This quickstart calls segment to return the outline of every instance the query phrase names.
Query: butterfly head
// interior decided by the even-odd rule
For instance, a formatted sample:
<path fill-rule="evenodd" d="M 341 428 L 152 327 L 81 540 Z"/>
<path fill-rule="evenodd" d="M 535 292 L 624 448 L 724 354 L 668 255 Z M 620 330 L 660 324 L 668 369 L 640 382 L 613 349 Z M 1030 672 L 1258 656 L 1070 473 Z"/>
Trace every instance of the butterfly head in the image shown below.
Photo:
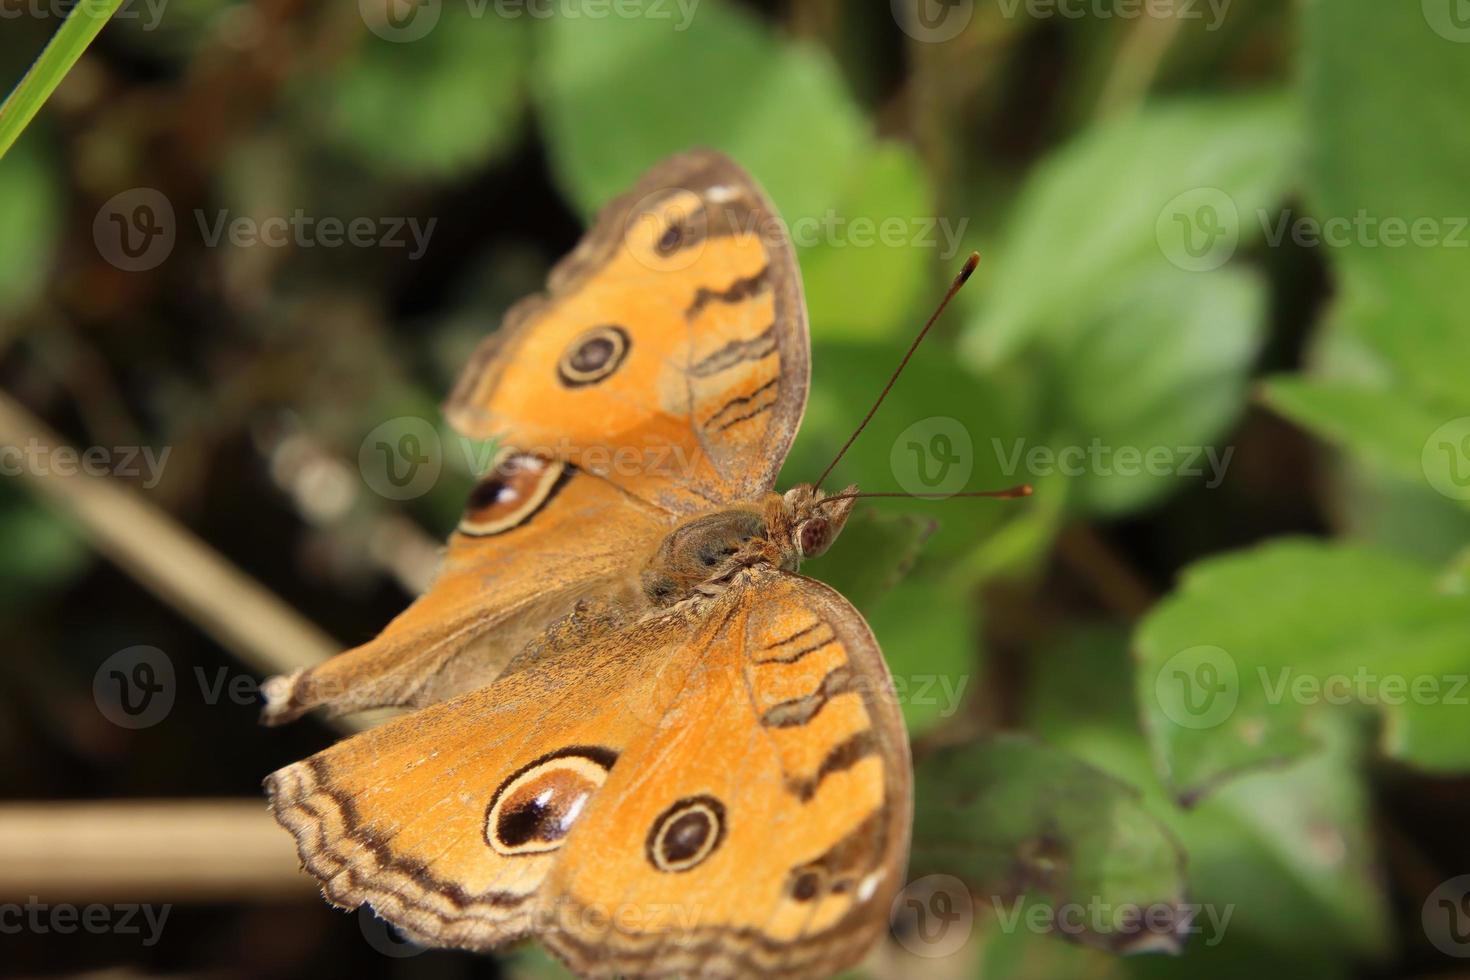
<path fill-rule="evenodd" d="M 838 537 L 848 518 L 856 501 L 849 495 L 857 492 L 856 486 L 850 486 L 839 495 L 831 495 L 811 485 L 804 484 L 793 488 L 781 496 L 781 511 L 780 530 L 787 533 L 776 535 L 789 550 L 792 568 L 802 560 L 817 557 L 824 553 Z"/>

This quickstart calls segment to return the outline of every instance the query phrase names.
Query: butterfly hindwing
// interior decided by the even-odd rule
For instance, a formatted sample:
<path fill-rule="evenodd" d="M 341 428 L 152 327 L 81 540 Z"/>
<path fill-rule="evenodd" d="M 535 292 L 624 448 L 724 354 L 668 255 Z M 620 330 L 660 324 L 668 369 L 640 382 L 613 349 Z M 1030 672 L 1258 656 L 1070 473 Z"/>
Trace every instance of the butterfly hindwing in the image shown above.
<path fill-rule="evenodd" d="M 582 975 L 819 975 L 848 965 L 882 930 L 905 864 L 910 815 L 908 746 L 885 667 L 862 618 L 836 593 L 808 579 L 767 570 L 751 573 L 705 606 L 589 637 L 579 651 L 343 742 L 270 778 L 273 806 L 331 899 L 349 907 L 368 901 L 388 920 L 431 944 L 485 949 L 534 933 Z"/>

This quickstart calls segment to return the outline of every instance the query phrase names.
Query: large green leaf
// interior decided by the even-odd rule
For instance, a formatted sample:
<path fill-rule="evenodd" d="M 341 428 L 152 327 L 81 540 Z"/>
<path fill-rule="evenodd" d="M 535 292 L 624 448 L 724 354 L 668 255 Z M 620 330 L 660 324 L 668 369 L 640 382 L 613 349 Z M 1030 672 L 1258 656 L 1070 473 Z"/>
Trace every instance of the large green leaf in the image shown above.
<path fill-rule="evenodd" d="M 916 812 L 911 877 L 945 873 L 964 880 L 1002 932 L 1026 926 L 1112 949 L 1176 948 L 1184 898 L 1183 855 L 1177 843 L 1145 809 L 1136 790 L 1067 754 L 1020 736 L 1005 736 L 941 750 L 920 762 L 916 772 Z M 1090 913 L 1103 907 L 1115 911 L 1126 904 L 1153 911 L 1154 919 L 1140 922 Z M 1027 895 L 1040 904 L 1027 905 Z"/>
<path fill-rule="evenodd" d="M 1442 594 L 1431 569 L 1370 549 L 1305 541 L 1285 541 L 1195 565 L 1185 576 L 1181 588 L 1147 617 L 1136 634 L 1137 696 L 1152 744 L 1172 789 L 1183 798 L 1196 798 L 1226 777 L 1259 766 L 1298 758 L 1317 745 L 1313 717 L 1364 704 L 1382 713 L 1384 749 L 1393 756 L 1434 771 L 1461 771 L 1470 765 L 1470 596 Z"/>
<path fill-rule="evenodd" d="M 686 22 L 679 4 L 635 0 L 619 6 L 636 14 L 594 17 L 576 0 L 566 15 L 547 22 L 537 64 L 536 94 L 556 173 L 572 200 L 588 214 L 632 183 L 643 170 L 667 154 L 703 145 L 727 152 L 763 182 L 788 222 L 820 214 L 833 205 L 868 143 L 867 126 L 828 55 L 812 47 L 780 42 L 750 15 L 721 0 L 703 0 Z"/>
<path fill-rule="evenodd" d="M 1233 781 L 1189 810 L 1180 810 L 1159 782 L 1138 726 L 1125 638 L 1111 630 L 1090 630 L 1037 653 L 1031 665 L 1035 681 L 1027 707 L 1028 724 L 1050 742 L 1142 789 L 1147 807 L 1181 839 L 1188 854 L 1188 896 L 1197 907 L 1196 931 L 1179 958 L 1130 960 L 1123 966 L 1127 975 L 1142 978 L 1236 978 L 1265 960 L 1296 977 L 1348 977 L 1355 959 L 1380 955 L 1386 944 L 1384 903 L 1372 848 L 1367 793 L 1360 774 L 1360 740 L 1346 717 L 1328 717 L 1318 729 L 1323 750 L 1280 771 L 1257 772 Z M 1029 945 L 1026 962 L 1056 957 Z M 1085 973 L 1095 973 L 1106 965 L 1087 955 Z M 1070 976 L 1085 972 L 1080 966 L 1062 969 Z M 995 975 L 1042 976 L 1036 971 Z"/>
<path fill-rule="evenodd" d="M 313 117 L 320 116 L 326 135 L 369 169 L 391 176 L 451 177 L 481 165 L 510 146 L 520 124 L 525 96 L 525 75 L 529 59 L 527 30 L 521 21 L 504 17 L 474 17 L 468 5 L 445 3 L 427 32 L 394 41 L 365 30 L 356 50 L 317 85 L 301 94 Z M 414 18 L 431 16 L 421 11 Z"/>
<path fill-rule="evenodd" d="M 1446 30 L 1453 3 L 1383 3 L 1376 0 L 1316 0 L 1306 5 L 1303 79 L 1311 146 L 1310 191 L 1318 219 L 1348 223 L 1345 244 L 1330 250 L 1345 296 L 1337 320 L 1365 337 L 1383 354 L 1407 389 L 1428 402 L 1439 401 L 1470 416 L 1470 332 L 1464 329 L 1464 312 L 1470 305 L 1470 182 L 1465 181 L 1464 164 L 1470 157 L 1470 127 L 1466 127 L 1464 93 L 1470 90 L 1470 63 L 1464 42 Z M 1410 229 L 1408 236 L 1390 231 L 1387 221 Z M 1426 229 L 1417 244 L 1412 231 L 1417 221 Z"/>
<path fill-rule="evenodd" d="M 1280 95 L 1181 102 L 1148 108 L 1097 128 L 1052 157 L 1028 180 L 1012 217 L 1008 234 L 996 249 L 991 291 L 967 330 L 965 352 L 973 364 L 992 365 L 1019 348 L 1039 340 L 1055 344 L 1069 338 L 1103 297 L 1117 296 L 1119 280 L 1176 266 L 1194 271 L 1219 267 L 1237 247 L 1260 232 L 1259 215 L 1280 200 L 1297 173 L 1299 152 L 1293 104 Z M 1191 256 L 1178 236 L 1193 222 L 1191 237 L 1214 244 L 1201 259 Z"/>
<path fill-rule="evenodd" d="M 1262 340 L 1266 307 L 1265 285 L 1255 273 L 1228 269 L 1198 274 L 1174 269 L 1132 278 L 1088 315 L 1075 341 L 1057 353 L 1055 387 L 1059 396 L 1050 444 L 1063 475 L 1076 477 L 1067 498 L 1080 511 L 1115 515 L 1191 483 L 1214 487 L 1224 478 L 1233 450 L 1215 444 L 1244 410 L 1248 376 Z"/>

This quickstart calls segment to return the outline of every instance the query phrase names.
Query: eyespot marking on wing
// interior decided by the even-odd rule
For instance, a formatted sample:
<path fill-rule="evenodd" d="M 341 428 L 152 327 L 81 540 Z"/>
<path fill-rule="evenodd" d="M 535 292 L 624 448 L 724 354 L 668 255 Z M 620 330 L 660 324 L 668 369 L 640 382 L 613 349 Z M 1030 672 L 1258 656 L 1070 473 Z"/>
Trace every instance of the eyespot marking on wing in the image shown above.
<path fill-rule="evenodd" d="M 603 783 L 617 756 L 611 750 L 595 746 L 574 746 L 540 757 L 509 776 L 494 793 L 486 811 L 485 840 L 494 850 L 505 856 L 520 856 L 544 853 L 560 848 L 563 839 L 583 812 L 592 795 Z"/>
<path fill-rule="evenodd" d="M 650 830 L 646 844 L 647 858 L 655 869 L 668 873 L 680 873 L 692 870 L 708 858 L 722 844 L 725 834 L 725 806 L 717 799 L 707 794 L 682 799 L 674 803 L 657 818 Z"/>
<path fill-rule="evenodd" d="M 562 385 L 571 389 L 597 383 L 612 375 L 623 363 L 631 347 L 628 332 L 622 327 L 612 323 L 594 327 L 577 336 L 567 347 L 558 363 L 557 375 Z"/>
<path fill-rule="evenodd" d="M 509 457 L 475 487 L 471 494 L 457 529 L 462 534 L 478 537 L 496 535 L 522 525 L 546 505 L 565 484 L 573 471 L 565 463 L 528 454 L 518 454 Z"/>

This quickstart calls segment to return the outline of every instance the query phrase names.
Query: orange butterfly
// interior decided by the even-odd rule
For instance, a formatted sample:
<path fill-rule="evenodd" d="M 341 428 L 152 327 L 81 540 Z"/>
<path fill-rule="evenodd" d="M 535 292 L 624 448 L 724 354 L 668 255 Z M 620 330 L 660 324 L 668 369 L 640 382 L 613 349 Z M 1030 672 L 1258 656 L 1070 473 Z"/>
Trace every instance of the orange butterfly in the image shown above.
<path fill-rule="evenodd" d="M 474 490 L 433 587 L 370 643 L 267 686 L 266 721 L 278 724 L 319 706 L 335 714 L 380 706 L 427 706 L 274 773 L 266 781 L 272 808 L 331 902 L 351 909 L 365 903 L 422 943 L 486 950 L 534 935 L 583 976 L 824 976 L 859 961 L 883 931 L 906 865 L 912 806 L 910 749 L 887 669 L 863 617 L 834 590 L 796 573 L 801 560 L 822 553 L 842 529 L 855 500 L 804 485 L 778 495 L 772 486 L 803 416 L 809 381 L 809 338 L 801 283 L 790 243 L 764 192 L 728 158 L 702 150 L 667 159 L 603 212 L 593 230 L 551 274 L 548 294 L 520 303 L 474 356 L 445 408 L 452 425 L 471 438 L 497 437 L 518 450 Z"/>

